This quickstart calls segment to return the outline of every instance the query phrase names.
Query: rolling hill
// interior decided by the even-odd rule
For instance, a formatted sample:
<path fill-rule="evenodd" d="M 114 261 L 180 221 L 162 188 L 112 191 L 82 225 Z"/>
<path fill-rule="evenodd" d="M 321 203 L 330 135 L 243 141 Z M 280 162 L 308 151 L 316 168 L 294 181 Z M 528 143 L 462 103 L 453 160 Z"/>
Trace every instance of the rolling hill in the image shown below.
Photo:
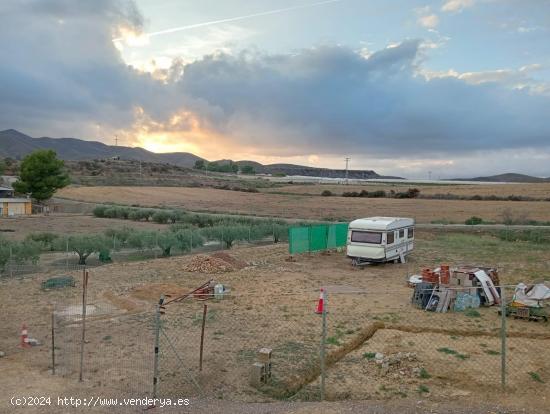
<path fill-rule="evenodd" d="M 536 177 L 528 175 L 516 173 L 505 173 L 497 175 L 480 177 L 468 178 L 458 178 L 452 180 L 461 181 L 469 181 L 492 182 L 498 182 L 521 183 L 539 183 L 550 182 L 550 178 Z"/>
<path fill-rule="evenodd" d="M 0 156 L 18 159 L 38 149 L 53 149 L 61 159 L 78 161 L 83 160 L 104 159 L 118 156 L 124 159 L 133 160 L 138 160 L 155 163 L 165 163 L 185 167 L 192 167 L 196 160 L 202 159 L 194 154 L 184 152 L 159 154 L 137 147 L 111 146 L 100 142 L 83 140 L 72 138 L 51 138 L 47 137 L 33 138 L 13 129 L 0 131 Z"/>
<path fill-rule="evenodd" d="M 72 138 L 52 138 L 48 137 L 34 138 L 13 129 L 0 131 L 0 157 L 7 157 L 19 159 L 38 149 L 51 149 L 57 152 L 59 158 L 70 161 L 85 161 L 97 159 L 108 159 L 114 157 L 119 157 L 125 160 L 139 160 L 152 163 L 163 163 L 183 167 L 192 168 L 197 160 L 203 159 L 191 153 L 182 152 L 170 153 L 154 153 L 138 147 L 112 146 L 96 141 L 89 141 Z M 320 168 L 290 164 L 277 164 L 263 165 L 254 161 L 243 160 L 235 162 L 241 167 L 247 165 L 252 165 L 257 173 L 294 175 L 320 177 L 341 178 L 345 177 L 345 169 L 337 169 Z M 354 179 L 385 178 L 400 178 L 398 177 L 384 177 L 371 170 L 349 170 L 349 178 Z M 230 160 L 218 160 L 218 164 L 233 162 Z"/>

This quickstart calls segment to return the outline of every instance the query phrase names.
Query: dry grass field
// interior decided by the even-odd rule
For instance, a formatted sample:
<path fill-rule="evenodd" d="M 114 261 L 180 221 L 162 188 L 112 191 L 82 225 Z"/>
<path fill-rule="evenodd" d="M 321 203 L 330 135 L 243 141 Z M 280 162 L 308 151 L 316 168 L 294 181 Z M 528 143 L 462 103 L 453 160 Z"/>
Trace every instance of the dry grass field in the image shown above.
<path fill-rule="evenodd" d="M 39 283 L 53 274 L 39 274 L 29 278 L 4 282 L 0 291 L 0 347 L 7 355 L 2 359 L 3 371 L 12 373 L 0 393 L 1 398 L 19 390 L 41 389 L 46 393 L 104 394 L 136 385 L 149 387 L 149 371 L 141 369 L 151 361 L 151 319 L 153 306 L 161 293 L 176 295 L 190 290 L 211 278 L 230 287 L 232 295 L 226 299 L 207 302 L 209 309 L 206 327 L 204 369 L 198 373 L 198 347 L 202 302 L 188 300 L 166 306 L 163 325 L 185 362 L 183 371 L 175 358 L 161 359 L 160 390 L 176 391 L 181 395 L 193 395 L 194 389 L 184 376 L 192 374 L 206 394 L 214 398 L 241 401 L 272 401 L 274 395 L 291 389 L 294 400 L 317 399 L 318 383 L 316 361 L 321 326 L 319 317 L 313 313 L 320 286 L 327 287 L 329 294 L 328 354 L 332 362 L 328 367 L 327 394 L 328 399 L 409 399 L 413 405 L 419 398 L 437 402 L 469 400 L 498 402 L 510 406 L 520 406 L 528 400 L 533 413 L 538 407 L 532 396 L 548 395 L 550 379 L 550 333 L 548 324 L 509 319 L 510 378 L 508 395 L 499 392 L 499 343 L 497 339 L 500 320 L 495 308 L 482 308 L 474 317 L 461 313 L 435 314 L 416 309 L 410 306 L 411 290 L 404 285 L 407 276 L 423 267 L 442 263 L 498 266 L 504 284 L 533 280 L 547 275 L 550 252 L 545 246 L 526 242 L 507 242 L 491 237 L 419 230 L 417 234 L 417 248 L 409 263 L 353 268 L 342 253 L 303 255 L 289 262 L 286 244 L 257 247 L 239 247 L 229 251 L 231 255 L 250 264 L 243 269 L 222 273 L 189 272 L 184 269 L 191 256 L 107 265 L 90 270 L 89 304 L 94 312 L 90 314 L 85 381 L 79 385 L 74 373 L 67 378 L 49 375 L 49 308 L 55 302 L 60 315 L 69 315 L 80 300 L 80 286 L 57 291 L 42 291 Z M 260 391 L 248 385 L 248 372 L 257 349 L 263 346 L 273 348 L 273 387 Z M 376 352 L 393 355 L 399 352 L 414 353 L 414 357 L 386 375 L 365 355 Z M 44 342 L 43 346 L 25 350 L 17 348 L 20 327 L 25 321 L 31 335 Z M 60 354 L 79 343 L 59 343 Z M 529 372 L 535 372 L 544 383 L 534 380 Z M 458 358 L 440 349 L 450 350 L 464 357 Z M 167 342 L 161 342 L 162 353 L 167 352 Z M 424 369 L 428 375 L 419 375 L 416 370 Z"/>
<path fill-rule="evenodd" d="M 438 219 L 461 223 L 468 218 L 475 215 L 487 220 L 502 221 L 501 215 L 505 209 L 511 210 L 513 214 L 523 215 L 533 220 L 546 221 L 550 220 L 550 202 L 440 200 L 412 199 L 322 197 L 313 195 L 256 193 L 252 193 L 204 188 L 152 187 L 76 187 L 72 186 L 61 190 L 57 193 L 58 197 L 81 201 L 101 203 L 116 203 L 128 205 L 177 207 L 193 211 L 203 211 L 268 216 L 330 220 L 347 220 L 359 217 L 376 216 L 401 216 L 414 217 L 419 223 L 428 223 Z"/>
<path fill-rule="evenodd" d="M 466 184 L 423 184 L 419 185 L 414 183 L 409 184 L 397 183 L 367 183 L 360 185 L 326 184 L 304 185 L 296 184 L 283 186 L 275 188 L 266 188 L 261 190 L 265 192 L 319 195 L 323 190 L 328 190 L 337 195 L 347 192 L 355 191 L 359 192 L 363 190 L 370 191 L 383 190 L 387 192 L 393 190 L 396 192 L 404 192 L 411 188 L 418 188 L 423 195 L 447 194 L 448 193 L 460 196 L 472 196 L 477 195 L 486 196 L 495 195 L 500 197 L 504 197 L 512 195 L 530 197 L 544 199 L 550 197 L 550 183 L 544 183 L 528 184 L 522 183 L 500 184 L 482 184 L 478 185 Z"/>
<path fill-rule="evenodd" d="M 101 233 L 110 228 L 117 227 L 130 226 L 139 229 L 146 230 L 165 229 L 166 226 L 149 222 L 130 222 L 126 220 L 113 219 L 107 220 L 91 216 L 81 215 L 62 215 L 56 214 L 48 216 L 37 215 L 29 216 L 22 216 L 0 219 L 0 234 L 9 239 L 15 239 L 19 240 L 24 239 L 27 234 L 34 232 L 48 232 L 60 234 L 88 234 Z"/>

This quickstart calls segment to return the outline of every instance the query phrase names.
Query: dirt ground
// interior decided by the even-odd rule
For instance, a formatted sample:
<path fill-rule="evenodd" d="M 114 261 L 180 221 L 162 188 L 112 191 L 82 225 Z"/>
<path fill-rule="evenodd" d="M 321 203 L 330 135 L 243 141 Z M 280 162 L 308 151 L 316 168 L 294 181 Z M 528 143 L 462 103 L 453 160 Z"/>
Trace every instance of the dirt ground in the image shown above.
<path fill-rule="evenodd" d="M 548 395 L 550 379 L 550 329 L 548 324 L 509 319 L 509 394 L 499 392 L 499 317 L 495 308 L 482 308 L 474 318 L 461 313 L 433 314 L 412 308 L 410 304 L 411 290 L 404 285 L 408 275 L 427 265 L 435 265 L 444 260 L 452 264 L 473 263 L 500 267 L 503 283 L 510 283 L 538 272 L 550 263 L 550 252 L 546 249 L 521 248 L 518 244 L 470 236 L 469 242 L 458 235 L 418 231 L 417 235 L 417 249 L 407 264 L 387 264 L 359 269 L 351 267 L 343 253 L 304 255 L 289 262 L 286 244 L 257 247 L 240 246 L 230 251 L 230 255 L 250 265 L 240 270 L 214 274 L 184 271 L 192 256 L 108 265 L 90 270 L 88 328 L 83 385 L 78 383 L 76 372 L 80 330 L 81 275 L 74 273 L 78 287 L 60 290 L 42 291 L 39 283 L 53 274 L 42 274 L 19 280 L 8 280 L 0 285 L 0 349 L 7 354 L 0 361 L 3 373 L 0 390 L 2 405 L 14 393 L 50 394 L 54 395 L 128 393 L 142 395 L 151 389 L 154 305 L 162 293 L 171 300 L 211 279 L 230 287 L 231 294 L 225 299 L 207 301 L 207 312 L 203 372 L 198 371 L 198 347 L 204 302 L 188 300 L 167 305 L 162 324 L 159 391 L 165 395 L 188 395 L 198 398 L 191 378 L 195 379 L 205 394 L 214 399 L 247 402 L 269 402 L 282 397 L 298 401 L 318 399 L 318 352 L 321 328 L 320 317 L 313 313 L 321 285 L 328 288 L 328 346 L 327 399 L 361 399 L 402 401 L 413 406 L 421 399 L 431 405 L 477 401 L 516 409 L 534 396 Z M 260 390 L 249 385 L 248 377 L 258 349 L 266 346 L 273 349 L 272 385 Z M 51 308 L 56 303 L 58 372 L 67 376 L 50 376 Z M 393 357 L 401 352 L 411 354 L 384 373 L 368 355 L 377 352 Z M 30 334 L 44 344 L 25 351 L 17 347 L 22 323 L 28 324 Z M 544 408 L 546 402 L 540 399 L 529 404 L 532 413 Z"/>
<path fill-rule="evenodd" d="M 73 234 L 100 233 L 110 228 L 126 226 L 144 230 L 150 230 L 167 228 L 165 226 L 150 222 L 137 222 L 115 219 L 107 220 L 87 215 L 52 214 L 47 216 L 38 215 L 28 216 L 22 216 L 0 219 L 0 234 L 7 238 L 18 239 L 22 239 L 28 234 L 32 232 L 50 232 L 60 234 Z"/>
<path fill-rule="evenodd" d="M 302 218 L 328 220 L 345 220 L 376 215 L 389 216 L 414 217 L 419 223 L 428 223 L 435 220 L 446 220 L 460 223 L 474 215 L 487 220 L 501 221 L 504 209 L 510 209 L 512 213 L 535 220 L 550 221 L 550 202 L 485 201 L 410 199 L 382 199 L 327 197 L 295 194 L 248 193 L 204 188 L 144 187 L 69 187 L 58 191 L 57 197 L 89 202 L 117 203 L 130 205 L 175 207 L 195 211 L 203 211 L 294 218 Z"/>

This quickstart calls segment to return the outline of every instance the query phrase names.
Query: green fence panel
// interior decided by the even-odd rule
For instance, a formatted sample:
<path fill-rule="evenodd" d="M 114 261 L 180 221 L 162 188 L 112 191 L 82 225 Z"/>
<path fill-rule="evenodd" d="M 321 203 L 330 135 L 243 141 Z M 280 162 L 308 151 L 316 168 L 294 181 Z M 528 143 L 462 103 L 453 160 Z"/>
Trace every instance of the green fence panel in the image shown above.
<path fill-rule="evenodd" d="M 288 229 L 289 241 L 289 254 L 295 254 L 304 253 L 309 251 L 309 227 L 292 227 Z"/>
<path fill-rule="evenodd" d="M 329 225 L 318 225 L 298 227 L 292 227 L 288 229 L 289 243 L 289 254 L 295 254 L 319 251 L 345 246 L 347 241 L 348 223 L 338 223 Z"/>
<path fill-rule="evenodd" d="M 348 225 L 347 223 L 340 223 L 333 225 L 335 230 L 335 241 L 336 247 L 342 247 L 346 246 L 347 241 Z"/>
<path fill-rule="evenodd" d="M 333 249 L 337 247 L 338 247 L 336 237 L 336 225 L 328 225 L 327 228 L 327 249 Z"/>
<path fill-rule="evenodd" d="M 327 225 L 316 225 L 310 227 L 310 251 L 319 251 L 327 249 Z"/>

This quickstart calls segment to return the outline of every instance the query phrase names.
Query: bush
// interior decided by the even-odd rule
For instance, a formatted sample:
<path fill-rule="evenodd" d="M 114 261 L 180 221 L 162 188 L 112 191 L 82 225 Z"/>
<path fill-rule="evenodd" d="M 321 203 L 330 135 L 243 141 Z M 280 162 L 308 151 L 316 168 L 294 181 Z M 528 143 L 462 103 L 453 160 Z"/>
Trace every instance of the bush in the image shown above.
<path fill-rule="evenodd" d="M 148 249 L 150 250 L 154 249 L 157 245 L 158 232 L 154 231 L 135 231 L 128 237 L 128 245 L 131 247 L 143 250 Z"/>
<path fill-rule="evenodd" d="M 204 244 L 204 238 L 199 232 L 190 230 L 179 230 L 174 233 L 177 242 L 177 246 L 182 252 L 186 252 L 191 251 L 192 248 L 199 247 Z"/>
<path fill-rule="evenodd" d="M 483 219 L 479 217 L 475 216 L 473 216 L 464 221 L 466 225 L 478 225 L 483 223 Z"/>
<path fill-rule="evenodd" d="M 120 228 L 110 228 L 105 231 L 105 236 L 113 240 L 112 244 L 114 248 L 118 248 L 127 243 L 132 233 L 136 231 L 130 227 L 125 226 Z"/>
<path fill-rule="evenodd" d="M 164 232 L 160 232 L 157 237 L 157 245 L 161 248 L 163 257 L 169 257 L 171 254 L 171 249 L 179 243 L 174 233 L 170 231 L 166 231 Z"/>
<path fill-rule="evenodd" d="M 31 240 L 19 241 L 9 241 L 3 238 L 0 238 L 0 267 L 4 268 L 7 263 L 10 262 L 10 258 L 13 263 L 20 264 L 30 262 L 35 263 L 38 261 L 42 247 L 41 244 Z"/>
<path fill-rule="evenodd" d="M 35 242 L 39 244 L 43 250 L 47 250 L 54 251 L 54 243 L 59 237 L 59 235 L 54 233 L 48 232 L 39 232 L 37 233 L 31 233 L 26 236 L 25 240 Z"/>
<path fill-rule="evenodd" d="M 171 219 L 171 215 L 169 211 L 159 210 L 154 213 L 151 218 L 155 222 L 159 224 L 166 224 Z"/>
<path fill-rule="evenodd" d="M 67 241 L 70 250 L 76 253 L 79 257 L 79 265 L 85 265 L 88 257 L 92 254 L 107 250 L 105 246 L 110 246 L 110 240 L 102 235 L 91 235 L 77 235 L 69 236 L 68 239 L 58 239 L 56 243 L 58 250 L 65 250 Z"/>
<path fill-rule="evenodd" d="M 169 221 L 173 224 L 177 222 L 182 220 L 185 214 L 185 212 L 181 210 L 174 210 L 169 212 Z"/>
<path fill-rule="evenodd" d="M 226 244 L 226 248 L 230 249 L 235 241 L 240 240 L 248 240 L 250 233 L 250 227 L 241 225 L 237 225 L 233 226 L 217 226 L 204 229 L 202 233 L 206 238 L 213 240 L 219 240 Z"/>
<path fill-rule="evenodd" d="M 370 192 L 368 193 L 368 197 L 371 198 L 383 198 L 387 196 L 386 192 L 383 190 L 375 190 L 377 191 Z"/>
<path fill-rule="evenodd" d="M 334 194 L 329 190 L 324 190 L 321 194 L 321 195 L 326 197 L 331 196 Z"/>
<path fill-rule="evenodd" d="M 105 210 L 109 207 L 105 206 L 96 206 L 93 210 L 93 215 L 96 217 L 100 218 L 104 218 L 105 216 Z"/>

